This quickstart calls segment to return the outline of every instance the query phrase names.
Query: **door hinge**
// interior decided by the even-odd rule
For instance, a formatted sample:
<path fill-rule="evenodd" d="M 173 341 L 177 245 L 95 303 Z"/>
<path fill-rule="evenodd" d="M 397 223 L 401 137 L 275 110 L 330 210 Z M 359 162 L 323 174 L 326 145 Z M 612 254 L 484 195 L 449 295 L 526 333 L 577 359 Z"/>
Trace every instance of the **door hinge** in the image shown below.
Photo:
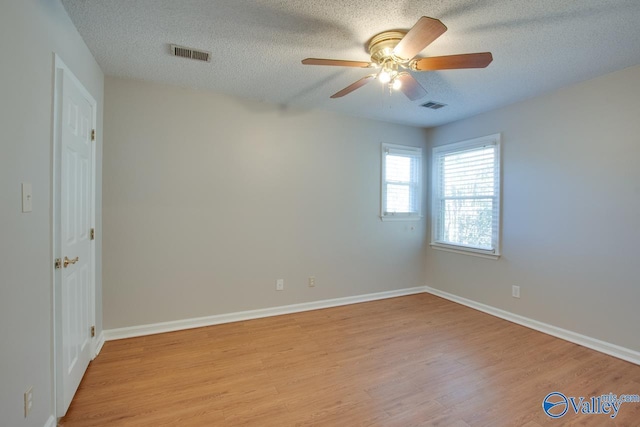
<path fill-rule="evenodd" d="M 95 129 L 92 129 L 91 134 L 91 141 L 95 141 L 96 137 L 96 133 Z"/>
<path fill-rule="evenodd" d="M 95 230 L 96 229 L 92 228 L 90 230 L 90 240 L 95 240 Z"/>
<path fill-rule="evenodd" d="M 91 337 L 95 337 L 95 326 L 92 326 L 90 329 L 90 333 Z"/>
<path fill-rule="evenodd" d="M 60 258 L 56 258 L 54 262 L 54 265 L 55 269 L 60 269 L 62 265 L 62 260 Z"/>

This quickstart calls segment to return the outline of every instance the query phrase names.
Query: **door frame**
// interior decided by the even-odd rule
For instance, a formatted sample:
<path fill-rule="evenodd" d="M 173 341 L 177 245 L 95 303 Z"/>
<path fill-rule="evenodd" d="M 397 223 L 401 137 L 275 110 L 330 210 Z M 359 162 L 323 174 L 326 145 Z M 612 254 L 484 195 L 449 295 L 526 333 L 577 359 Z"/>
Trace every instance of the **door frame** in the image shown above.
<path fill-rule="evenodd" d="M 58 55 L 54 53 L 53 62 L 54 67 L 53 86 L 53 107 L 52 170 L 51 207 L 52 229 L 52 251 L 51 266 L 53 287 L 52 292 L 52 338 L 54 401 L 54 410 L 57 417 L 61 416 L 64 409 L 59 407 L 64 401 L 61 394 L 63 392 L 61 380 L 62 358 L 61 332 L 62 326 L 60 305 L 61 279 L 61 270 L 55 268 L 54 260 L 62 257 L 61 250 L 61 149 L 62 91 L 63 87 L 62 83 L 64 74 L 72 80 L 92 106 L 92 120 L 91 129 L 95 129 L 97 122 L 97 103 L 94 98 Z M 90 241 L 90 263 L 89 318 L 94 326 L 96 322 L 96 239 Z M 96 218 L 96 142 L 91 145 L 91 163 L 92 167 L 90 188 L 91 192 L 90 209 L 90 217 L 91 225 L 95 230 Z M 90 350 L 92 361 L 97 353 L 98 335 L 96 330 L 95 336 L 91 338 Z"/>

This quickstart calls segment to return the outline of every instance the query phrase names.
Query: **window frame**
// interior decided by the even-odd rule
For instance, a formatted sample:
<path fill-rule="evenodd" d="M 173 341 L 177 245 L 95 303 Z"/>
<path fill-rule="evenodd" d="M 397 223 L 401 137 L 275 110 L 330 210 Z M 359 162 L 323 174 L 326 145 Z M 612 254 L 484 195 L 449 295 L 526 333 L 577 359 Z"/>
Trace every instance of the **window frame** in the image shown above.
<path fill-rule="evenodd" d="M 501 255 L 501 238 L 502 226 L 501 221 L 502 199 L 501 143 L 501 133 L 481 137 L 444 145 L 433 147 L 431 160 L 432 172 L 431 195 L 431 237 L 430 246 L 434 249 L 494 259 L 498 259 Z M 495 211 L 496 218 L 492 221 L 492 237 L 492 243 L 493 249 L 485 249 L 469 246 L 459 245 L 437 241 L 438 231 L 438 222 L 436 218 L 440 216 L 440 199 L 442 199 L 440 181 L 441 172 L 439 166 L 439 160 L 442 155 L 451 154 L 490 145 L 494 146 L 494 196 L 497 207 Z"/>
<path fill-rule="evenodd" d="M 404 145 L 389 143 L 381 143 L 381 190 L 380 217 L 382 221 L 418 221 L 423 217 L 422 213 L 423 197 L 423 183 L 424 179 L 423 175 L 424 155 L 422 147 Z M 417 174 L 417 182 L 409 182 L 410 190 L 412 187 L 417 199 L 417 212 L 386 212 L 387 193 L 386 168 L 386 156 L 390 151 L 394 151 L 399 154 L 406 153 L 407 157 L 417 158 L 419 161 Z M 413 194 L 414 193 L 410 193 L 410 198 Z"/>

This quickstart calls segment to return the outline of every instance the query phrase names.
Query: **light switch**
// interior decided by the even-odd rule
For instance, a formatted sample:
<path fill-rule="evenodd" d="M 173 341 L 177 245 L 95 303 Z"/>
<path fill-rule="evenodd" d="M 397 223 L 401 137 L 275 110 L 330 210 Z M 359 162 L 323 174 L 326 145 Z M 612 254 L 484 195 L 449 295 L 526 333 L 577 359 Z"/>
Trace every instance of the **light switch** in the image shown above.
<path fill-rule="evenodd" d="M 32 211 L 32 187 L 31 183 L 26 183 L 22 182 L 22 212 L 26 213 Z"/>

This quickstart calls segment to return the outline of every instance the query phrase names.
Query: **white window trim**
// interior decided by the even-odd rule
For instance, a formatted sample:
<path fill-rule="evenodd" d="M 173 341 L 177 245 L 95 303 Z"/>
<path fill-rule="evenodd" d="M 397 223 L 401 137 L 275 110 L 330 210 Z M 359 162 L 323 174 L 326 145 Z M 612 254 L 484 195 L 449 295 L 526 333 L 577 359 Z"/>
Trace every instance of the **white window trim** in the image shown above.
<path fill-rule="evenodd" d="M 421 147 L 403 145 L 388 143 L 381 143 L 381 176 L 380 219 L 383 221 L 418 221 L 423 217 L 422 213 L 423 195 L 423 178 L 424 164 L 423 151 Z M 386 167 L 385 154 L 388 149 L 392 149 L 396 151 L 405 151 L 410 155 L 417 155 L 421 158 L 420 163 L 419 179 L 416 191 L 419 196 L 418 213 L 385 213 L 386 198 L 385 185 Z"/>
<path fill-rule="evenodd" d="M 481 137 L 450 144 L 438 146 L 432 149 L 432 187 L 431 210 L 432 219 L 431 222 L 431 240 L 430 245 L 433 249 L 497 260 L 501 255 L 501 232 L 502 228 L 501 219 L 502 180 L 501 165 L 501 133 Z M 434 241 L 437 234 L 435 216 L 440 213 L 435 211 L 437 204 L 436 200 L 438 195 L 433 189 L 438 188 L 439 184 L 438 170 L 435 164 L 437 158 L 436 154 L 451 152 L 457 151 L 461 149 L 470 149 L 484 146 L 493 144 L 496 148 L 494 163 L 498 174 L 498 181 L 495 183 L 496 199 L 498 206 L 496 213 L 497 217 L 495 221 L 497 225 L 497 229 L 495 232 L 495 250 L 485 250 L 478 248 L 452 244 L 448 244 Z"/>

